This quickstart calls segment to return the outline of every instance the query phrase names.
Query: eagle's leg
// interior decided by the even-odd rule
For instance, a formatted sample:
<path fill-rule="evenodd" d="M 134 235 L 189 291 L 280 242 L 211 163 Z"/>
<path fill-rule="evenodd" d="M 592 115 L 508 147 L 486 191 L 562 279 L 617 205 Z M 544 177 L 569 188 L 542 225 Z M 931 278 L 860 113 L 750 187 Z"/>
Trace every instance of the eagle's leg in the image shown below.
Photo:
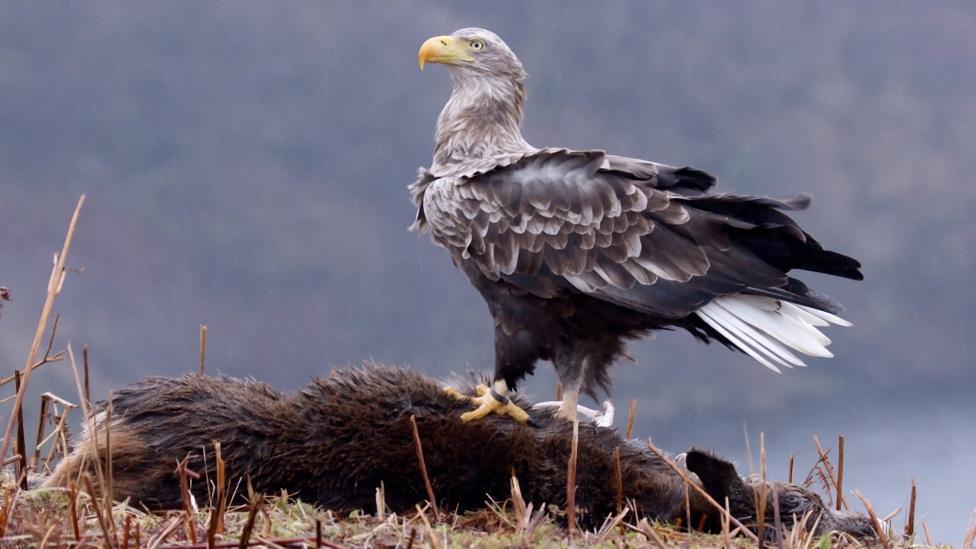
<path fill-rule="evenodd" d="M 584 376 L 585 361 L 579 360 L 574 358 L 566 361 L 557 361 L 556 366 L 557 373 L 562 389 L 563 396 L 561 405 L 555 413 L 556 416 L 564 419 L 570 422 L 576 421 L 578 417 L 578 404 L 579 396 Z"/>
<path fill-rule="evenodd" d="M 467 422 L 481 419 L 491 413 L 510 416 L 518 422 L 524 424 L 528 423 L 529 419 L 528 413 L 512 402 L 508 395 L 510 391 L 507 384 L 504 380 L 496 380 L 491 387 L 481 384 L 475 387 L 476 397 L 469 397 L 450 387 L 446 388 L 445 392 L 457 398 L 467 399 L 477 404 L 477 409 L 461 414 L 461 420 Z"/>
<path fill-rule="evenodd" d="M 558 417 L 565 419 L 570 422 L 576 421 L 578 417 L 579 384 L 574 388 L 568 388 L 564 386 L 562 403 L 555 414 Z"/>

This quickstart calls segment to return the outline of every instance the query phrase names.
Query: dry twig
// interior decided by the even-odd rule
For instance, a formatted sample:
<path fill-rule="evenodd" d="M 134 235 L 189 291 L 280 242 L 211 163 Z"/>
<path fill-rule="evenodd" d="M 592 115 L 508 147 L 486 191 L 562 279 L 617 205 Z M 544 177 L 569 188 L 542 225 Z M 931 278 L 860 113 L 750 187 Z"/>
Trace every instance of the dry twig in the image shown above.
<path fill-rule="evenodd" d="M 868 500 L 856 490 L 852 491 L 861 501 L 868 513 L 875 532 L 885 549 L 891 549 L 891 546 L 887 536 L 873 508 Z"/>
<path fill-rule="evenodd" d="M 910 540 L 915 532 L 915 521 L 916 499 L 917 494 L 916 489 L 916 484 L 914 478 L 911 481 L 911 488 L 908 513 L 905 528 L 905 536 L 906 540 Z"/>
<path fill-rule="evenodd" d="M 0 449 L 0 456 L 7 456 L 17 417 L 21 410 L 26 389 L 29 383 L 35 360 L 56 297 L 60 291 L 65 277 L 65 265 L 81 209 L 85 200 L 84 194 L 79 199 L 71 219 L 61 251 L 56 258 L 55 264 L 49 280 L 47 294 L 26 362 L 21 388 L 18 390 Z"/>
<path fill-rule="evenodd" d="M 836 482 L 836 491 L 837 495 L 836 502 L 836 510 L 839 511 L 846 506 L 843 496 L 843 484 L 844 462 L 844 449 L 845 438 L 843 434 L 838 435 L 838 458 Z"/>
<path fill-rule="evenodd" d="M 637 405 L 637 400 L 633 398 L 630 402 L 626 431 L 626 439 L 630 439 L 633 438 L 633 432 L 634 422 L 636 417 Z"/>
<path fill-rule="evenodd" d="M 620 451 L 620 447 L 615 447 L 613 451 L 614 466 L 615 472 L 616 505 L 616 510 L 619 515 L 623 510 L 623 484 Z"/>
<path fill-rule="evenodd" d="M 203 324 L 200 324 L 199 329 L 199 343 L 200 347 L 199 350 L 199 373 L 202 378 L 205 374 L 206 353 L 207 347 L 207 326 Z"/>
<path fill-rule="evenodd" d="M 567 465 L 567 503 L 566 507 L 567 523 L 570 539 L 572 539 L 577 528 L 576 521 L 575 496 L 576 490 L 576 471 L 578 452 L 579 426 L 578 420 L 574 420 L 570 454 Z"/>
<path fill-rule="evenodd" d="M 411 415 L 410 420 L 415 449 L 420 469 L 433 512 L 435 521 L 440 523 L 440 516 L 433 488 L 429 478 L 426 466 L 420 437 L 415 415 Z"/>

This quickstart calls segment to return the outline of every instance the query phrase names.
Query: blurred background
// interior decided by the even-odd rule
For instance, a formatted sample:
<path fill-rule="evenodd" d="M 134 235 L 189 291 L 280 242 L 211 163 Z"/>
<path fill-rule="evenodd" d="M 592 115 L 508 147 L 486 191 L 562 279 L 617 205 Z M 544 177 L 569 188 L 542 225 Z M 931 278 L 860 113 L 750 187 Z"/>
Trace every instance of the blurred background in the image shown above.
<path fill-rule="evenodd" d="M 973 357 L 976 192 L 971 178 L 976 169 L 976 10 L 970 2 L 746 2 L 464 2 L 313 3 L 309 2 L 3 2 L 0 6 L 0 283 L 13 291 L 0 319 L 0 372 L 22 368 L 41 306 L 50 269 L 78 194 L 88 194 L 68 266 L 84 270 L 70 276 L 55 308 L 62 316 L 58 344 L 90 345 L 94 396 L 148 375 L 174 375 L 197 369 L 198 324 L 209 325 L 208 371 L 260 378 L 288 390 L 335 367 L 371 360 L 405 365 L 434 376 L 492 369 L 492 325 L 481 298 L 428 237 L 405 231 L 415 215 L 405 187 L 430 159 L 435 119 L 451 90 L 444 67 L 417 71 L 416 52 L 423 39 L 469 25 L 491 28 L 507 41 L 530 72 L 525 136 L 533 145 L 596 148 L 706 170 L 720 177 L 720 190 L 778 195 L 811 192 L 813 208 L 796 216 L 823 244 L 861 259 L 867 281 L 856 283 L 811 274 L 802 278 L 845 304 L 854 328 L 830 331 L 836 358 L 776 376 L 742 355 L 698 344 L 686 333 L 665 333 L 631 348 L 638 364 L 620 363 L 614 373 L 619 426 L 631 398 L 639 401 L 636 433 L 675 453 L 693 445 L 714 448 L 749 471 L 745 431 L 756 455 L 759 432 L 765 433 L 770 476 L 784 480 L 788 455 L 795 453 L 800 478 L 814 462 L 813 434 L 832 447 L 839 433 L 847 435 L 845 487 L 861 489 L 881 515 L 907 504 L 911 478 L 919 485 L 919 516 L 940 540 L 959 544 L 976 504 L 976 368 Z M 69 367 L 54 363 L 35 373 L 28 399 L 33 404 L 44 389 L 75 397 Z M 555 376 L 544 366 L 524 387 L 533 399 L 552 399 Z"/>

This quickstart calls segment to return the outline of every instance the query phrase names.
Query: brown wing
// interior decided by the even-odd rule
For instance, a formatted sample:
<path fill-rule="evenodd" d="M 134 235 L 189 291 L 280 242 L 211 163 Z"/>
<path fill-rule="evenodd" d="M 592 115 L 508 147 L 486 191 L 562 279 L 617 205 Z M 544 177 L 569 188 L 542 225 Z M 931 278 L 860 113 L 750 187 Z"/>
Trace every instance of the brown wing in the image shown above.
<path fill-rule="evenodd" d="M 802 285 L 785 274 L 794 264 L 764 256 L 765 245 L 778 254 L 785 238 L 799 241 L 798 247 L 818 245 L 779 209 L 803 207 L 803 199 L 781 202 L 763 198 L 703 194 L 715 180 L 702 172 L 609 155 L 599 151 L 543 150 L 506 165 L 468 177 L 435 177 L 425 173 L 412 188 L 421 207 L 417 218 L 422 226 L 429 226 L 436 240 L 451 251 L 457 260 L 471 263 L 490 280 L 504 279 L 545 297 L 561 292 L 578 291 L 636 310 L 669 318 L 683 318 L 717 296 L 746 292 L 782 297 L 815 306 Z"/>

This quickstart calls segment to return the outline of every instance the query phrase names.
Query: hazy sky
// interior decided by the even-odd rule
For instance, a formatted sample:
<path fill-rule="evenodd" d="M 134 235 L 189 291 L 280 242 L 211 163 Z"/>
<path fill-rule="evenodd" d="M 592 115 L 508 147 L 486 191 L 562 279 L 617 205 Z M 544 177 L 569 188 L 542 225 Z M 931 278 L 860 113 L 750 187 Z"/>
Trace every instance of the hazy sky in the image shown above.
<path fill-rule="evenodd" d="M 976 194 L 970 175 L 976 171 L 976 9 L 969 3 L 606 2 L 323 3 L 301 2 L 0 2 L 0 283 L 14 292 L 0 319 L 0 368 L 21 368 L 43 298 L 51 261 L 79 193 L 89 194 L 69 264 L 85 271 L 70 277 L 56 309 L 63 315 L 60 341 L 91 346 L 96 394 L 147 375 L 184 373 L 196 366 L 198 323 L 210 326 L 208 367 L 236 376 L 252 375 L 289 389 L 333 367 L 369 359 L 404 364 L 433 375 L 491 369 L 491 323 L 484 304 L 447 257 L 424 236 L 406 232 L 414 214 L 405 187 L 430 159 L 434 121 L 451 88 L 442 66 L 418 72 L 415 52 L 424 38 L 472 25 L 490 28 L 507 40 L 530 72 L 525 136 L 536 146 L 593 147 L 706 170 L 720 177 L 720 189 L 777 195 L 811 192 L 814 207 L 796 216 L 823 244 L 863 260 L 866 282 L 856 283 L 814 275 L 801 277 L 845 304 L 854 328 L 830 331 L 836 358 L 776 376 L 741 355 L 695 343 L 686 333 L 663 333 L 632 348 L 638 364 L 620 364 L 614 373 L 617 406 L 639 399 L 639 430 L 674 452 L 693 444 L 715 448 L 745 464 L 743 422 L 754 436 L 763 431 L 781 479 L 790 452 L 810 466 L 813 433 L 828 441 L 846 432 L 850 488 L 861 488 L 883 514 L 906 502 L 910 477 L 919 479 L 921 512 L 940 538 L 958 544 L 976 502 L 971 460 L 976 448 L 972 322 Z M 72 395 L 65 367 L 54 366 L 35 377 L 33 394 L 50 388 Z M 552 370 L 543 367 L 525 389 L 535 398 L 552 397 Z"/>

